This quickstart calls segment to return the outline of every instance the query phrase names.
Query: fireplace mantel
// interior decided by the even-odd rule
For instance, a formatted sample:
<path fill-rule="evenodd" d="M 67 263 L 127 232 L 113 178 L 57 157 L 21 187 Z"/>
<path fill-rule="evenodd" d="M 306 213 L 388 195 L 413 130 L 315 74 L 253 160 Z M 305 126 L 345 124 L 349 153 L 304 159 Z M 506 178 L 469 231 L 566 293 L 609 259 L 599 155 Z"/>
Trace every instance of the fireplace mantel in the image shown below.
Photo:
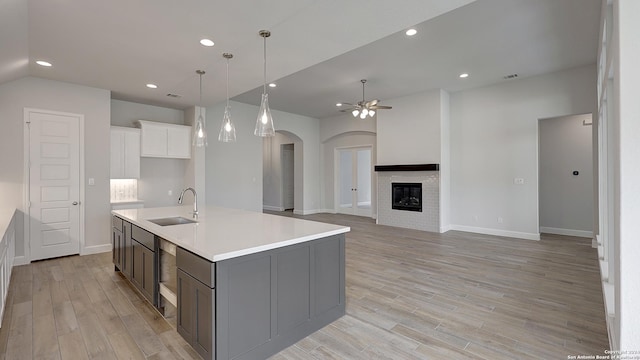
<path fill-rule="evenodd" d="M 391 171 L 439 171 L 439 164 L 405 164 L 403 165 L 377 165 L 373 168 L 376 172 Z"/>

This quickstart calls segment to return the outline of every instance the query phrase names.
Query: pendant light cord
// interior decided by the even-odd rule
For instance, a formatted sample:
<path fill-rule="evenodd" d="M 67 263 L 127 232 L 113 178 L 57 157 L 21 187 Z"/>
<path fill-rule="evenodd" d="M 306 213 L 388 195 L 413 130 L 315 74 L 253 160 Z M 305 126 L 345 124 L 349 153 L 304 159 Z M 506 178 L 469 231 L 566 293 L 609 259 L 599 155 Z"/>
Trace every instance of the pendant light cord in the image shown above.
<path fill-rule="evenodd" d="M 226 106 L 229 107 L 229 60 L 227 57 L 226 62 L 226 96 L 227 100 L 226 102 Z"/>
<path fill-rule="evenodd" d="M 264 48 L 264 54 L 263 52 L 264 60 L 264 77 L 263 94 L 266 94 L 267 76 L 266 77 L 267 71 L 267 60 L 266 41 L 266 37 L 263 37 L 264 43 L 263 50 Z"/>

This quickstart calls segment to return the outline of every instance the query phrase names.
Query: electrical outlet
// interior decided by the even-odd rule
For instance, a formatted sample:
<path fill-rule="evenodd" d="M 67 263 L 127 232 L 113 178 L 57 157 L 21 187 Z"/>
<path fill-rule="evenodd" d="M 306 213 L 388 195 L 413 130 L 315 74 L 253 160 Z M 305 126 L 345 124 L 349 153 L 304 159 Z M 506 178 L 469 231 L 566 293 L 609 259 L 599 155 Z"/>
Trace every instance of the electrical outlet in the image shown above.
<path fill-rule="evenodd" d="M 473 218 L 474 221 L 477 222 L 478 222 L 478 215 L 474 215 Z"/>
<path fill-rule="evenodd" d="M 168 190 L 168 196 L 173 196 L 173 191 L 172 190 Z"/>
<path fill-rule="evenodd" d="M 502 224 L 503 222 L 503 218 L 501 217 L 497 217 L 497 222 Z"/>
<path fill-rule="evenodd" d="M 95 185 L 95 178 L 89 178 L 88 181 L 88 185 L 93 186 Z"/>
<path fill-rule="evenodd" d="M 514 178 L 514 184 L 519 185 L 523 185 L 525 182 L 524 178 Z"/>

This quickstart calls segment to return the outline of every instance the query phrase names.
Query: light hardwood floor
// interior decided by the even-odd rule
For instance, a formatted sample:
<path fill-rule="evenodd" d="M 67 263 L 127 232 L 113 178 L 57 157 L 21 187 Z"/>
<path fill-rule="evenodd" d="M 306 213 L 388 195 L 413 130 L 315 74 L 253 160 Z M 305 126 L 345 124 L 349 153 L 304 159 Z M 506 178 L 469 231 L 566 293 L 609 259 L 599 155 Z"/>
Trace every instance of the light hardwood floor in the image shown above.
<path fill-rule="evenodd" d="M 601 355 L 608 346 L 596 253 L 588 239 L 560 236 L 545 236 L 538 242 L 451 231 L 444 235 L 375 225 L 372 219 L 341 215 L 317 214 L 301 218 L 351 226 L 352 230 L 347 236 L 347 315 L 278 354 L 272 360 L 301 359 L 567 359 L 568 355 Z M 76 256 L 38 262 L 14 268 L 6 311 L 0 331 L 0 359 L 196 359 L 200 358 L 112 267 L 110 253 L 80 257 Z"/>

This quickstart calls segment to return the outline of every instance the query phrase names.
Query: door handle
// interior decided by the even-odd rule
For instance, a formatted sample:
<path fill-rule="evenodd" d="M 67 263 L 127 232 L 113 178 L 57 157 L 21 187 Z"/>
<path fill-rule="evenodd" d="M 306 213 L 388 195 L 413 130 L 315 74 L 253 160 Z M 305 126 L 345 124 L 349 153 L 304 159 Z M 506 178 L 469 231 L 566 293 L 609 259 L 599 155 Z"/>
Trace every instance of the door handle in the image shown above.
<path fill-rule="evenodd" d="M 78 203 L 79 202 L 75 201 L 71 204 L 74 205 L 78 205 Z"/>

